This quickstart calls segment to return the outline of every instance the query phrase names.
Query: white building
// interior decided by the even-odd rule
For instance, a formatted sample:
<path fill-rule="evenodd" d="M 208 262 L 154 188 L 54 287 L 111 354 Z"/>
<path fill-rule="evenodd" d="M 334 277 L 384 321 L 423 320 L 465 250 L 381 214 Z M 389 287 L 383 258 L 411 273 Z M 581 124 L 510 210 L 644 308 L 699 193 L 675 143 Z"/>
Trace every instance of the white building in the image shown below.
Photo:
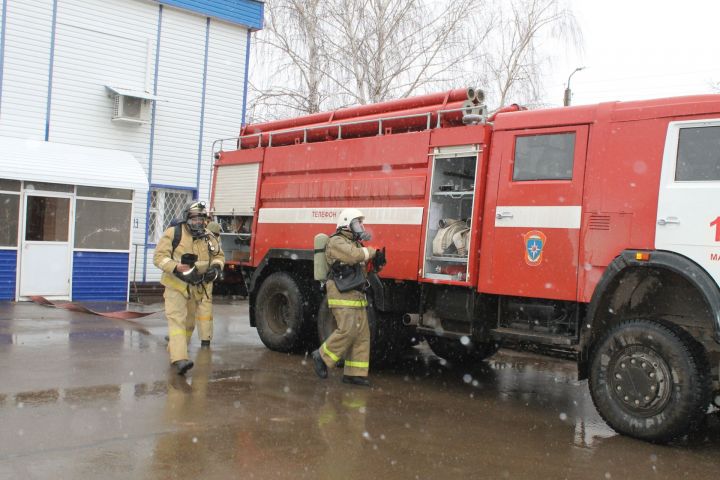
<path fill-rule="evenodd" d="M 247 0 L 1 0 L 0 47 L 0 300 L 23 299 L 33 295 L 78 300 L 127 300 L 129 281 L 156 282 L 161 274 L 152 264 L 153 247 L 163 230 L 189 199 L 208 199 L 211 178 L 212 144 L 216 139 L 236 136 L 244 119 L 250 32 L 262 28 L 263 2 Z"/>

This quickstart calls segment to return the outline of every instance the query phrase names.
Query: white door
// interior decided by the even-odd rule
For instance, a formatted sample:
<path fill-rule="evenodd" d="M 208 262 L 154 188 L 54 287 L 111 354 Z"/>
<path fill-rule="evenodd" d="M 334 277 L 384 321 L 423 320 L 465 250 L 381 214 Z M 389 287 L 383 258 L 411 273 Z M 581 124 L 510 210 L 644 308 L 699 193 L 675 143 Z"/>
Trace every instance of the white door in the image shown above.
<path fill-rule="evenodd" d="M 657 249 L 676 252 L 693 260 L 701 266 L 720 284 L 720 119 L 709 120 L 673 122 L 669 124 L 663 160 L 658 208 L 655 245 Z"/>
<path fill-rule="evenodd" d="M 53 298 L 69 299 L 71 281 L 70 260 L 71 249 L 69 241 L 69 228 L 71 213 L 71 196 L 59 194 L 34 194 L 27 193 L 24 202 L 24 225 L 20 258 L 20 278 L 19 297 L 27 297 L 33 295 L 40 295 Z"/>

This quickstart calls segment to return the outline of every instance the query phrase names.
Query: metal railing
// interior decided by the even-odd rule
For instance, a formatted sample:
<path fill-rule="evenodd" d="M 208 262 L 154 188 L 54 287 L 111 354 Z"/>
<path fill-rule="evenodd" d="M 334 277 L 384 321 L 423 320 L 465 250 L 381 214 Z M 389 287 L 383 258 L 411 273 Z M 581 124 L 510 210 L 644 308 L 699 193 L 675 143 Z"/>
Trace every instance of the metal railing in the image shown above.
<path fill-rule="evenodd" d="M 132 282 L 131 282 L 134 295 L 134 301 L 139 301 L 139 295 L 137 285 L 138 282 L 137 279 L 138 257 L 141 246 L 143 250 L 143 257 L 147 254 L 146 250 L 147 246 L 143 243 L 131 243 L 134 248 L 134 254 L 133 267 Z"/>
<path fill-rule="evenodd" d="M 440 128 L 442 124 L 442 119 L 444 114 L 459 112 L 478 111 L 481 118 L 481 123 L 485 123 L 487 119 L 487 110 L 479 106 L 477 107 L 463 107 L 416 114 L 392 116 L 365 120 L 351 121 L 332 124 L 310 126 L 274 132 L 265 132 L 235 137 L 220 139 L 213 142 L 212 150 L 213 158 L 218 153 L 225 150 L 224 144 L 231 141 L 235 144 L 233 149 L 240 149 L 243 141 L 248 140 L 257 139 L 257 144 L 256 148 L 262 147 L 262 139 L 265 134 L 268 138 L 268 147 L 273 147 L 273 135 L 288 135 L 302 132 L 302 143 L 308 143 L 308 133 L 314 130 L 331 129 L 338 129 L 337 139 L 343 139 L 343 127 L 353 126 L 377 122 L 378 124 L 378 136 L 384 135 L 383 124 L 389 122 L 406 119 L 426 117 L 425 131 L 432 128 L 432 116 L 437 114 L 437 119 L 435 128 Z M 217 147 L 219 142 L 219 150 Z"/>

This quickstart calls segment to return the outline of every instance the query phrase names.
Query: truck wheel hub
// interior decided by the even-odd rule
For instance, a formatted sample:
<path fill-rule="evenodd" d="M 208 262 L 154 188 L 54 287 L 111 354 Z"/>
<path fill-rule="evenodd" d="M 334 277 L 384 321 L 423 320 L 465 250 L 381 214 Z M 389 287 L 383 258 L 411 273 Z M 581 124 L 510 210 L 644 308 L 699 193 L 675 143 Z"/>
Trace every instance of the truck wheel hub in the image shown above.
<path fill-rule="evenodd" d="M 269 324 L 272 330 L 278 333 L 285 332 L 288 328 L 289 304 L 288 300 L 283 294 L 278 294 L 273 296 L 272 301 L 269 306 Z"/>
<path fill-rule="evenodd" d="M 610 379 L 609 383 L 613 393 L 625 408 L 637 414 L 653 415 L 662 410 L 670 397 L 670 370 L 666 362 L 652 350 L 648 348 L 635 346 L 622 351 L 612 362 L 609 369 Z"/>

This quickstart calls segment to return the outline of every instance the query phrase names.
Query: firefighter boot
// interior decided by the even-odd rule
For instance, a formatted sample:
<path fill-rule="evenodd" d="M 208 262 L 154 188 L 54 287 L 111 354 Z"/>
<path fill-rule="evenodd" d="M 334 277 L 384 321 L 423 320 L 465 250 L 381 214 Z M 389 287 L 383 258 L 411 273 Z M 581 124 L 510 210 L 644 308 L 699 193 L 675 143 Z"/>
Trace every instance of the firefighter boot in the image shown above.
<path fill-rule="evenodd" d="M 314 370 L 318 377 L 325 380 L 328 376 L 328 372 L 327 367 L 322 358 L 319 351 L 315 349 L 311 354 L 313 365 Z"/>
<path fill-rule="evenodd" d="M 179 360 L 172 363 L 176 370 L 178 375 L 183 375 L 189 370 L 193 367 L 194 363 L 190 360 L 185 359 L 183 360 Z"/>
<path fill-rule="evenodd" d="M 370 383 L 368 377 L 343 375 L 342 380 L 343 383 L 361 386 L 370 387 Z"/>

